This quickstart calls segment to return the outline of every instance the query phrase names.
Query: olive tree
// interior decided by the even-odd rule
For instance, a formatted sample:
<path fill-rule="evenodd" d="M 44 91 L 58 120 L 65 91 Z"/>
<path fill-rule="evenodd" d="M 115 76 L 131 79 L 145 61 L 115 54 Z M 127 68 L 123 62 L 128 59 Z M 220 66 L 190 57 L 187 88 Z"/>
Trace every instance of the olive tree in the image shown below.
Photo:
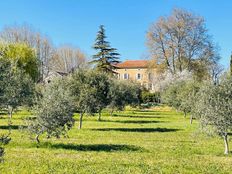
<path fill-rule="evenodd" d="M 87 79 L 87 84 L 89 84 L 89 86 L 92 86 L 92 90 L 95 91 L 95 95 L 94 96 L 96 101 L 95 106 L 97 110 L 98 114 L 98 121 L 101 121 L 101 113 L 104 108 L 106 108 L 110 101 L 108 97 L 109 90 L 110 84 L 110 80 L 107 74 L 102 72 L 94 71 L 90 71 L 90 72 Z"/>
<path fill-rule="evenodd" d="M 1 106 L 8 109 L 8 114 L 10 119 L 12 118 L 12 114 L 14 110 L 15 110 L 20 106 L 27 105 L 31 105 L 32 103 L 32 99 L 34 95 L 34 83 L 31 78 L 28 74 L 24 73 L 24 71 L 18 68 L 12 68 L 12 67 L 10 62 L 3 59 L 0 59 L 0 70 L 1 68 L 0 81 L 1 86 L 0 89 L 0 96 Z"/>
<path fill-rule="evenodd" d="M 175 109 L 183 112 L 185 117 L 186 117 L 187 113 L 191 113 L 193 109 L 194 104 L 196 100 L 196 96 L 198 92 L 200 89 L 201 84 L 199 82 L 192 80 L 185 80 L 183 81 L 178 81 L 174 84 L 169 85 L 162 93 L 162 98 L 163 102 L 175 108 Z M 192 113 L 190 116 L 190 124 L 192 124 L 193 117 Z"/>
<path fill-rule="evenodd" d="M 196 96 L 198 92 L 200 89 L 200 83 L 195 81 L 187 81 L 183 82 L 178 91 L 177 96 L 177 100 L 180 101 L 180 104 L 178 108 L 179 110 L 184 112 L 184 116 L 186 117 L 187 113 L 191 113 L 192 110 L 195 102 L 196 100 Z M 192 119 L 193 121 L 192 113 L 190 116 L 190 124 L 192 124 Z"/>
<path fill-rule="evenodd" d="M 232 78 L 230 77 L 231 78 L 226 78 L 222 80 L 220 84 L 216 86 L 212 84 L 207 84 L 199 91 L 193 112 L 194 116 L 198 118 L 199 118 L 201 124 L 204 131 L 212 131 L 212 130 L 218 134 L 218 135 L 222 136 L 224 141 L 225 147 L 225 154 L 228 154 L 229 152 L 228 138 L 228 134 L 232 129 L 232 89 Z"/>
<path fill-rule="evenodd" d="M 4 88 L 5 84 L 5 80 L 7 75 L 10 71 L 10 66 L 9 62 L 8 62 L 3 59 L 2 58 L 0 53 L 0 73 L 1 71 L 0 76 L 0 107 L 2 108 L 4 104 L 3 96 L 4 94 L 5 86 Z"/>
<path fill-rule="evenodd" d="M 178 99 L 178 97 L 180 90 L 184 84 L 184 81 L 179 81 L 179 82 L 172 84 L 166 87 L 166 88 L 161 94 L 161 96 L 162 102 L 178 110 L 181 104 L 181 101 L 179 97 Z"/>
<path fill-rule="evenodd" d="M 118 81 L 114 80 L 110 85 L 109 95 L 110 101 L 109 105 L 107 106 L 110 110 L 110 115 L 112 116 L 114 110 L 123 110 L 125 106 L 127 103 L 126 98 L 127 100 L 127 96 L 125 95 L 127 91 L 127 87 L 126 83 L 121 82 L 123 81 Z"/>
<path fill-rule="evenodd" d="M 80 120 L 79 129 L 81 129 L 82 125 L 82 121 L 84 113 L 93 114 L 97 112 L 98 112 L 99 116 L 98 119 L 100 122 L 101 118 L 101 113 L 102 109 L 106 107 L 108 105 L 109 101 L 108 97 L 109 87 L 109 80 L 108 76 L 104 73 L 102 73 L 92 70 L 83 70 L 81 69 L 77 71 L 70 77 L 70 89 L 72 94 L 75 98 L 74 103 L 77 111 L 80 115 Z"/>
<path fill-rule="evenodd" d="M 95 97 L 96 89 L 93 88 L 89 86 L 90 85 L 86 83 L 86 79 L 87 75 L 86 74 L 85 75 L 86 71 L 81 70 L 79 71 L 74 73 L 71 78 L 70 81 L 70 88 L 71 92 L 74 97 L 74 103 L 76 111 L 80 114 L 79 123 L 79 129 L 83 128 L 82 127 L 82 123 L 83 117 L 85 113 L 93 114 L 93 113 L 97 112 L 95 105 L 95 104 L 97 101 Z"/>
<path fill-rule="evenodd" d="M 137 83 L 135 83 L 131 81 L 132 82 L 128 82 L 126 83 L 127 87 L 126 87 L 127 89 L 125 93 L 126 98 L 125 99 L 125 100 L 127 104 L 132 106 L 136 106 L 140 104 L 141 104 L 141 98 L 142 92 L 141 85 Z"/>
<path fill-rule="evenodd" d="M 112 115 L 114 110 L 122 110 L 124 109 L 126 105 L 134 105 L 139 104 L 140 98 L 139 98 L 141 93 L 140 86 L 131 82 L 120 81 L 116 80 L 112 80 L 110 84 L 109 94 L 108 97 L 110 102 L 109 103 L 108 107 L 110 110 L 111 117 Z"/>
<path fill-rule="evenodd" d="M 29 121 L 28 127 L 30 132 L 34 134 L 36 134 L 36 138 L 35 138 L 38 144 L 40 142 L 39 137 L 41 134 L 45 133 L 47 134 L 47 138 L 54 137 L 58 138 L 62 135 L 66 135 L 64 134 L 73 126 L 74 122 L 73 116 L 74 114 L 74 109 L 71 95 L 70 94 L 69 90 L 67 90 L 67 86 L 66 82 L 62 79 L 56 79 L 58 80 L 54 80 L 46 86 L 45 87 L 42 91 L 42 97 L 38 99 L 37 100 L 36 104 L 34 107 L 34 111 L 35 119 Z"/>

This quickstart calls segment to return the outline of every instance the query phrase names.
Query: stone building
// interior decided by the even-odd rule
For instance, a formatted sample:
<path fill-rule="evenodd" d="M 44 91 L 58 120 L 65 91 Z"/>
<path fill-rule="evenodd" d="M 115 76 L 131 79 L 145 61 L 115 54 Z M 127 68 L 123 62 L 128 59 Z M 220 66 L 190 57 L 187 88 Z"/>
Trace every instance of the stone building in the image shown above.
<path fill-rule="evenodd" d="M 68 75 L 68 73 L 57 71 L 50 71 L 46 77 L 45 77 L 43 81 L 45 84 L 50 83 L 53 79 L 58 78 L 63 78 L 63 77 Z"/>
<path fill-rule="evenodd" d="M 154 72 L 155 74 L 154 69 L 149 68 L 149 61 L 147 60 L 128 60 L 121 63 L 119 63 L 115 65 L 116 67 L 115 72 L 117 73 L 118 79 L 123 80 L 131 80 L 136 82 L 139 83 L 146 88 L 151 91 L 154 91 L 153 78 L 152 79 Z"/>

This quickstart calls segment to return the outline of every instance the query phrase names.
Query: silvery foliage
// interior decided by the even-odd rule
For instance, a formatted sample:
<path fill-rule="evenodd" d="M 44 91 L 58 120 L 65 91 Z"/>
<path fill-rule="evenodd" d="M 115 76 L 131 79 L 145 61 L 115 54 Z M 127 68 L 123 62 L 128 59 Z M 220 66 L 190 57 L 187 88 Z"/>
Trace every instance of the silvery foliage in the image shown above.
<path fill-rule="evenodd" d="M 0 58 L 0 105 L 2 108 L 6 108 L 8 109 L 8 113 L 10 118 L 12 117 L 12 112 L 18 108 L 20 106 L 29 106 L 33 103 L 34 89 L 34 83 L 30 77 L 30 76 L 24 73 L 21 69 L 13 68 L 12 69 L 12 65 L 8 60 Z"/>
<path fill-rule="evenodd" d="M 232 130 L 232 78 L 230 77 L 228 78 L 222 79 L 221 83 L 217 86 L 210 84 L 204 85 L 200 91 L 197 96 L 197 100 L 196 100 L 193 114 L 198 118 L 199 118 L 201 124 L 203 128 L 211 128 L 207 130 L 213 130 L 220 135 L 222 135 Z"/>
<path fill-rule="evenodd" d="M 228 154 L 229 152 L 228 133 L 232 131 L 232 79 L 230 75 L 229 77 L 222 79 L 221 83 L 219 85 L 207 84 L 202 88 L 198 94 L 193 112 L 193 115 L 199 119 L 201 124 L 202 130 L 203 130 L 209 133 L 216 133 L 221 136 L 222 136 L 225 144 L 225 154 Z"/>
<path fill-rule="evenodd" d="M 193 78 L 193 77 L 192 73 L 187 70 L 183 70 L 182 72 L 178 72 L 175 74 L 174 74 L 167 70 L 163 73 L 158 74 L 154 74 L 152 79 L 155 91 L 159 91 L 161 92 L 167 88 L 168 86 L 179 82 L 184 81 L 192 80 Z"/>
<path fill-rule="evenodd" d="M 109 95 L 108 95 L 110 102 L 108 106 L 112 111 L 115 110 L 122 110 L 124 109 L 126 105 L 137 105 L 139 102 L 139 96 L 141 91 L 140 90 L 140 86 L 136 84 L 131 82 L 119 81 L 116 79 L 111 81 L 110 86 Z"/>
<path fill-rule="evenodd" d="M 68 89 L 66 81 L 63 79 L 54 79 L 51 83 L 47 84 L 47 85 L 42 91 L 41 96 L 43 96 L 38 99 L 36 106 L 34 108 L 34 114 L 36 117 L 35 119 L 29 122 L 29 128 L 30 132 L 36 134 L 37 136 L 36 140 L 39 142 L 38 138 L 41 134 L 46 133 L 48 138 L 53 136 L 54 137 L 59 138 L 61 134 L 62 135 L 66 135 L 64 134 L 73 126 L 74 122 L 73 116 L 74 112 L 74 110 L 72 98 Z"/>
<path fill-rule="evenodd" d="M 109 84 L 110 82 L 108 77 L 107 74 L 98 72 L 93 70 L 83 70 L 81 69 L 72 74 L 70 82 L 70 89 L 72 93 L 72 95 L 75 99 L 75 103 L 76 110 L 80 113 L 86 113 L 93 114 L 93 113 L 101 111 L 104 107 L 106 107 L 109 102 L 108 98 L 107 98 L 109 90 Z"/>

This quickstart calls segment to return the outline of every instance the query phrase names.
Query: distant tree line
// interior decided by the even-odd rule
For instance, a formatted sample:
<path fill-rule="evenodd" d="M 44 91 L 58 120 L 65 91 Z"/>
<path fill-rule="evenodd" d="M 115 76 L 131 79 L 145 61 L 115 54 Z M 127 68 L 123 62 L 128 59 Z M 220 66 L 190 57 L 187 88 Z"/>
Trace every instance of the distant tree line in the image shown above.
<path fill-rule="evenodd" d="M 11 49 L 15 49 L 17 46 L 16 52 L 11 53 L 15 55 L 11 55 L 13 60 L 20 50 L 21 54 L 28 58 L 31 57 L 35 57 L 37 62 L 36 80 L 41 82 L 48 76 L 49 72 L 54 71 L 58 71 L 68 73 L 84 66 L 86 66 L 87 61 L 87 57 L 79 48 L 75 48 L 69 45 L 64 45 L 60 47 L 55 47 L 49 37 L 35 30 L 32 26 L 25 24 L 21 25 L 17 25 L 7 26 L 0 32 L 0 39 L 2 47 L 8 47 Z M 33 53 L 33 56 L 23 51 L 27 48 L 25 47 L 30 48 L 31 54 Z M 28 61 L 30 60 L 25 58 L 24 61 Z M 21 47 L 21 49 L 18 48 Z M 30 64 L 33 65 L 35 64 Z"/>

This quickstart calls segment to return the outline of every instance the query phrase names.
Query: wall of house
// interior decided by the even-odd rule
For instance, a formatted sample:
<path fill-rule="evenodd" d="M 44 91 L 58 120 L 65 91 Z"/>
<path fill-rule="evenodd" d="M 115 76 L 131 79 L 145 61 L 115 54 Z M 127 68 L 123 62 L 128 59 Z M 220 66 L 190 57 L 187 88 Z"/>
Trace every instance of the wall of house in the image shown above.
<path fill-rule="evenodd" d="M 54 71 L 50 71 L 48 74 L 48 75 L 45 79 L 44 77 L 44 82 L 45 84 L 49 83 L 53 80 L 57 78 L 61 78 L 64 77 L 60 74 Z"/>
<path fill-rule="evenodd" d="M 115 70 L 118 74 L 118 79 L 123 80 L 130 80 L 135 81 L 146 87 L 148 89 L 152 91 L 153 90 L 153 86 L 151 78 L 153 72 L 150 71 L 148 72 L 147 68 L 125 68 L 121 69 L 117 69 Z M 127 77 L 129 78 L 126 78 Z"/>

